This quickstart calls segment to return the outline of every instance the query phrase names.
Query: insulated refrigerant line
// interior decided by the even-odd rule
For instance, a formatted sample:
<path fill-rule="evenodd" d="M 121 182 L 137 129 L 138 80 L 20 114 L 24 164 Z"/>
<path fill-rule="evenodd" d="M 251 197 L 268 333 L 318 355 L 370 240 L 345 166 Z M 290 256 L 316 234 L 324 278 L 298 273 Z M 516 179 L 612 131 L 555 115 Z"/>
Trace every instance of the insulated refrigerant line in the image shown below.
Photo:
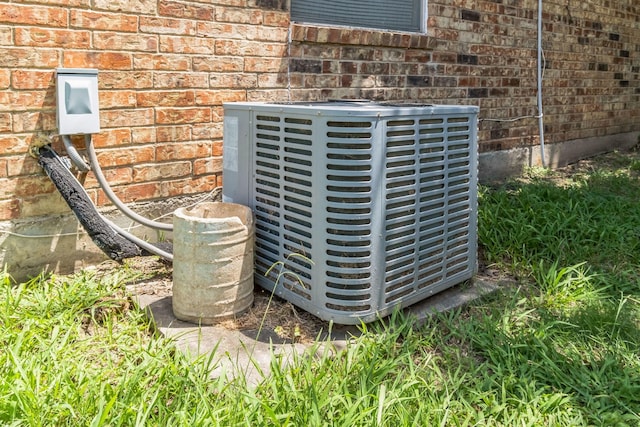
<path fill-rule="evenodd" d="M 173 261 L 173 255 L 135 236 L 119 227 L 99 213 L 91 201 L 84 188 L 78 181 L 55 151 L 48 145 L 38 149 L 38 162 L 45 171 L 94 243 L 110 258 L 116 261 L 121 261 L 125 259 L 147 254 L 154 254 L 169 261 Z"/>

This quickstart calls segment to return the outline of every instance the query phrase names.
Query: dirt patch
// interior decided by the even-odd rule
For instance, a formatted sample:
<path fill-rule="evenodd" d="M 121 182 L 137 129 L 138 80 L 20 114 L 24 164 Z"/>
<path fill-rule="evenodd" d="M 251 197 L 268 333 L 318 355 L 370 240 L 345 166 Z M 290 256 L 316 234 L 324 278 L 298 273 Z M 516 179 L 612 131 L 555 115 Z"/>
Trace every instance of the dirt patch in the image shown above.
<path fill-rule="evenodd" d="M 254 294 L 254 302 L 249 310 L 236 318 L 222 321 L 219 325 L 230 330 L 255 331 L 260 329 L 273 332 L 284 341 L 307 343 L 313 342 L 320 335 L 328 330 L 329 324 L 286 301 L 276 296 L 272 296 L 268 291 L 256 287 Z M 151 295 L 159 297 L 172 296 L 172 266 L 155 257 L 138 257 L 125 260 L 124 267 L 112 262 L 105 262 L 96 269 L 100 272 L 107 273 L 119 268 L 133 275 L 126 280 L 126 286 L 130 295 Z"/>
<path fill-rule="evenodd" d="M 276 335 L 284 342 L 310 343 L 326 336 L 330 328 L 334 335 L 343 335 L 357 332 L 357 328 L 350 326 L 331 325 L 309 313 L 257 286 L 254 291 L 254 303 L 249 310 L 238 317 L 220 322 L 219 325 L 229 330 L 248 331 L 254 332 L 260 330 Z M 159 261 L 157 257 L 139 257 L 129 259 L 125 262 L 124 269 L 135 275 L 126 281 L 127 289 L 131 296 L 142 295 L 151 295 L 159 297 L 172 296 L 172 273 L 171 266 L 164 262 Z M 497 282 L 510 282 L 514 280 L 511 276 L 480 261 L 479 270 L 477 276 L 478 280 Z M 117 264 L 108 262 L 102 265 L 102 270 L 106 272 L 117 268 Z"/>

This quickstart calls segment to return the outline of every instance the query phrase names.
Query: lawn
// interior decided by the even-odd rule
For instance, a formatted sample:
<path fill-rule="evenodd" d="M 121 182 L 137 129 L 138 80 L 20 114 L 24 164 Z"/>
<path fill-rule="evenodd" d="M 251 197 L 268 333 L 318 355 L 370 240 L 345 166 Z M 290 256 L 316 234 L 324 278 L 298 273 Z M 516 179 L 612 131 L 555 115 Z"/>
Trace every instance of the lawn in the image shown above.
<path fill-rule="evenodd" d="M 209 376 L 212 358 L 186 359 L 169 340 L 156 335 L 146 316 L 131 303 L 124 285 L 139 273 L 125 266 L 103 276 L 87 270 L 73 276 L 44 276 L 16 285 L 6 273 L 0 279 L 0 425 L 58 426 L 181 425 L 399 426 L 518 425 L 551 426 L 640 426 L 640 153 L 613 153 L 562 171 L 531 170 L 526 176 L 495 188 L 481 188 L 479 219 L 482 266 L 512 276 L 515 284 L 459 310 L 433 316 L 420 326 L 399 312 L 386 321 L 363 326 L 363 333 L 337 355 L 326 352 L 313 357 L 297 357 L 285 369 L 275 360 L 271 375 L 252 387 L 241 377 L 227 383 Z"/>

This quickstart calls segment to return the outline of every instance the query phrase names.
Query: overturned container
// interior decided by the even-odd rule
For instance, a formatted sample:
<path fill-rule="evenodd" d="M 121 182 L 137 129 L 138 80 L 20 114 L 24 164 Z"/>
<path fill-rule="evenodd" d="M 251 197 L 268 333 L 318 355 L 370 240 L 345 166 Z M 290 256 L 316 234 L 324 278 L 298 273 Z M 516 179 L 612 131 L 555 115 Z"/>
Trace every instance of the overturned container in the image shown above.
<path fill-rule="evenodd" d="M 254 242 L 254 223 L 252 211 L 249 207 L 232 203 L 211 202 L 199 204 L 192 208 L 179 208 L 174 212 L 173 251 L 173 312 L 178 319 L 201 324 L 211 324 L 240 314 L 248 309 L 253 304 Z"/>

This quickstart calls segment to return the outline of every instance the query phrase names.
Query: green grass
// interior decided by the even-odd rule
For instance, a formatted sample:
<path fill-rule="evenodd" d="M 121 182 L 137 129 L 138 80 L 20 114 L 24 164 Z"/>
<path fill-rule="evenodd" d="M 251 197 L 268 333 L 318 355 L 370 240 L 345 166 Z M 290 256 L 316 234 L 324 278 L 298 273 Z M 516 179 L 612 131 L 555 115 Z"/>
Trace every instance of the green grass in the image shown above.
<path fill-rule="evenodd" d="M 511 182 L 500 188 L 481 189 L 479 237 L 487 261 L 517 277 L 517 284 L 456 311 L 437 315 L 420 325 L 399 312 L 386 321 L 363 326 L 363 333 L 337 355 L 319 346 L 315 357 L 298 356 L 285 368 L 274 355 L 271 375 L 256 386 L 248 386 L 243 377 L 228 382 L 210 378 L 211 358 L 186 359 L 170 341 L 155 335 L 145 315 L 130 304 L 123 285 L 133 273 L 124 268 L 102 278 L 86 271 L 71 277 L 40 277 L 24 284 L 14 284 L 6 274 L 0 278 L 0 425 L 57 426 L 169 425 L 174 426 L 236 425 L 311 426 L 463 426 L 467 425 L 496 426 L 640 426 L 640 183 L 636 175 L 638 156 L 617 154 L 601 169 L 560 180 L 558 174 L 536 171 L 526 180 Z"/>

